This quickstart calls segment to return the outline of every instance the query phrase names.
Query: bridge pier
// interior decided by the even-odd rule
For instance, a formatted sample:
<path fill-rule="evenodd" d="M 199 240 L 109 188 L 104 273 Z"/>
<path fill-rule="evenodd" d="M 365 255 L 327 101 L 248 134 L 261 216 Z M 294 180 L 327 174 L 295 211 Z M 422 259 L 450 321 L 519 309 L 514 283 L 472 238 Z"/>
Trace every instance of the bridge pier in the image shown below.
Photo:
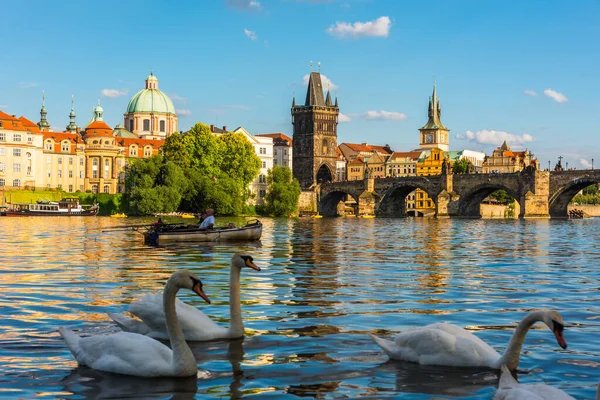
<path fill-rule="evenodd" d="M 455 217 L 459 216 L 458 207 L 458 201 L 461 197 L 452 192 L 448 192 L 444 189 L 434 200 L 436 204 L 436 213 L 435 217 L 441 219 L 446 218 Z"/>
<path fill-rule="evenodd" d="M 524 178 L 524 187 L 527 182 L 527 191 L 523 190 L 524 193 L 519 200 L 520 206 L 520 213 L 519 217 L 522 219 L 550 219 L 549 206 L 549 202 L 550 172 L 535 170 L 527 172 L 525 170 L 522 174 Z"/>

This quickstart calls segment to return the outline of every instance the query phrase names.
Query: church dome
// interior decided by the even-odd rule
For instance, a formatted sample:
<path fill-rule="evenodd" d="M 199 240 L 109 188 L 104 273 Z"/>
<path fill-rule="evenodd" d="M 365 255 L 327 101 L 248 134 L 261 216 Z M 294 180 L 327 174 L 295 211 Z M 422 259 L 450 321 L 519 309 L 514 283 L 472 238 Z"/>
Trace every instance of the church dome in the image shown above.
<path fill-rule="evenodd" d="M 133 96 L 128 105 L 126 113 L 152 113 L 175 114 L 175 109 L 172 101 L 168 96 L 158 89 L 158 79 L 151 73 L 146 79 L 146 87 Z"/>

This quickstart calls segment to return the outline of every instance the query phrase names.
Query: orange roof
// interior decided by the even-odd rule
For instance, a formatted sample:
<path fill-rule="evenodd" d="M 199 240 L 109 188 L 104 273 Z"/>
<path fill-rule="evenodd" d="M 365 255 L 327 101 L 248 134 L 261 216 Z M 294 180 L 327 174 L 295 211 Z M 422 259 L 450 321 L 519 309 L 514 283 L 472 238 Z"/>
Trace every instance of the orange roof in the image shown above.
<path fill-rule="evenodd" d="M 292 138 L 282 133 L 275 133 L 271 134 L 258 134 L 254 136 L 267 137 L 269 137 L 274 139 L 278 139 L 282 140 L 287 141 L 289 146 L 292 146 Z"/>
<path fill-rule="evenodd" d="M 91 129 L 107 129 L 112 131 L 112 127 L 111 129 L 104 121 L 95 121 L 86 127 L 86 130 Z"/>
<path fill-rule="evenodd" d="M 61 145 L 64 140 L 68 140 L 71 144 L 75 145 L 81 143 L 82 139 L 80 135 L 76 133 L 62 132 L 53 132 L 48 131 L 42 132 L 44 143 L 48 139 L 54 140 L 53 146 L 53 150 L 48 150 L 44 144 L 44 151 L 47 152 L 48 151 L 58 153 L 63 153 L 62 147 Z M 71 146 L 70 150 L 70 154 L 76 154 L 76 146 Z"/>
<path fill-rule="evenodd" d="M 0 121 L 2 121 L 2 125 L 3 129 L 10 130 L 21 131 L 25 131 L 30 130 L 24 127 L 21 120 L 2 111 L 0 111 Z"/>
<path fill-rule="evenodd" d="M 416 152 L 412 151 L 414 152 L 393 152 L 391 156 L 390 155 L 390 159 L 401 158 L 405 158 L 418 159 L 420 155 L 420 152 Z"/>
<path fill-rule="evenodd" d="M 141 147 L 148 145 L 153 147 L 158 148 L 164 145 L 165 141 L 163 140 L 148 139 L 136 138 L 121 138 L 117 141 L 120 145 L 126 147 L 135 144 Z"/>
<path fill-rule="evenodd" d="M 371 152 L 373 151 L 370 146 L 362 144 L 344 143 L 341 144 L 344 145 L 345 145 L 351 149 L 351 150 L 359 152 Z"/>
<path fill-rule="evenodd" d="M 352 161 L 349 162 L 348 165 L 363 165 L 364 163 L 362 157 L 358 157 Z"/>
<path fill-rule="evenodd" d="M 40 132 L 40 130 L 39 126 L 35 123 L 28 119 L 23 116 L 22 115 L 19 119 L 24 127 L 28 127 L 31 132 Z"/>
<path fill-rule="evenodd" d="M 85 130 L 84 138 L 88 138 L 92 136 L 103 137 L 113 137 L 112 128 L 102 121 L 95 121 L 88 125 Z"/>
<path fill-rule="evenodd" d="M 379 153 L 388 154 L 392 154 L 393 152 L 389 146 L 367 145 L 373 150 Z"/>

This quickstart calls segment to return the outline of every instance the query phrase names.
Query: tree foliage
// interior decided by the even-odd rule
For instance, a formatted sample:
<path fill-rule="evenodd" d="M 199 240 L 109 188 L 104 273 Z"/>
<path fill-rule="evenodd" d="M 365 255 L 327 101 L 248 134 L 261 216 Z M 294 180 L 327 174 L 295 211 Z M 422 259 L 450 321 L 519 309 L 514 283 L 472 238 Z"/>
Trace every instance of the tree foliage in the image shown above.
<path fill-rule="evenodd" d="M 126 202 L 130 213 L 144 215 L 175 211 L 179 209 L 197 211 L 208 208 L 214 208 L 216 212 L 222 215 L 234 215 L 242 212 L 248 195 L 246 188 L 255 178 L 260 170 L 260 159 L 256 154 L 253 146 L 242 133 L 227 133 L 218 137 L 212 134 L 208 126 L 199 122 L 186 133 L 175 133 L 166 139 L 161 155 L 134 161 L 126 173 Z"/>
<path fill-rule="evenodd" d="M 465 174 L 474 173 L 475 169 L 473 165 L 470 160 L 464 158 L 458 160 L 453 164 L 452 169 L 453 174 Z"/>
<path fill-rule="evenodd" d="M 265 199 L 266 204 L 265 209 L 268 214 L 274 216 L 286 216 L 296 212 L 301 191 L 300 185 L 297 179 L 293 177 L 291 169 L 287 167 L 278 166 L 274 166 L 268 173 L 267 179 L 268 187 Z"/>
<path fill-rule="evenodd" d="M 497 201 L 498 203 L 508 205 L 514 203 L 515 199 L 503 189 L 500 189 L 490 194 L 488 197 L 493 199 Z"/>

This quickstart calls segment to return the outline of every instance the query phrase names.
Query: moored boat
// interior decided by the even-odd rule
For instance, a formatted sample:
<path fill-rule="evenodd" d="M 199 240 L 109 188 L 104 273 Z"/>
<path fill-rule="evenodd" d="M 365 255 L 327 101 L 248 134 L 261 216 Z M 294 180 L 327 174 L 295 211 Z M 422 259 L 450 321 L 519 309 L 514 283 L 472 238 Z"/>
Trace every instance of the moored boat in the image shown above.
<path fill-rule="evenodd" d="M 124 213 L 114 213 L 116 214 L 111 214 L 110 217 L 113 218 L 127 218 L 127 215 Z"/>
<path fill-rule="evenodd" d="M 144 241 L 148 244 L 155 245 L 173 242 L 204 242 L 229 241 L 260 240 L 262 233 L 262 224 L 258 219 L 247 223 L 245 226 L 237 228 L 221 228 L 210 230 L 201 230 L 194 226 L 178 224 L 166 224 L 162 225 L 156 224 L 152 225 L 144 234 Z"/>
<path fill-rule="evenodd" d="M 99 208 L 97 204 L 87 207 L 81 205 L 78 198 L 64 198 L 58 202 L 40 201 L 36 203 L 21 203 L 11 204 L 9 208 L 6 211 L 6 216 L 95 216 L 97 213 Z"/>

